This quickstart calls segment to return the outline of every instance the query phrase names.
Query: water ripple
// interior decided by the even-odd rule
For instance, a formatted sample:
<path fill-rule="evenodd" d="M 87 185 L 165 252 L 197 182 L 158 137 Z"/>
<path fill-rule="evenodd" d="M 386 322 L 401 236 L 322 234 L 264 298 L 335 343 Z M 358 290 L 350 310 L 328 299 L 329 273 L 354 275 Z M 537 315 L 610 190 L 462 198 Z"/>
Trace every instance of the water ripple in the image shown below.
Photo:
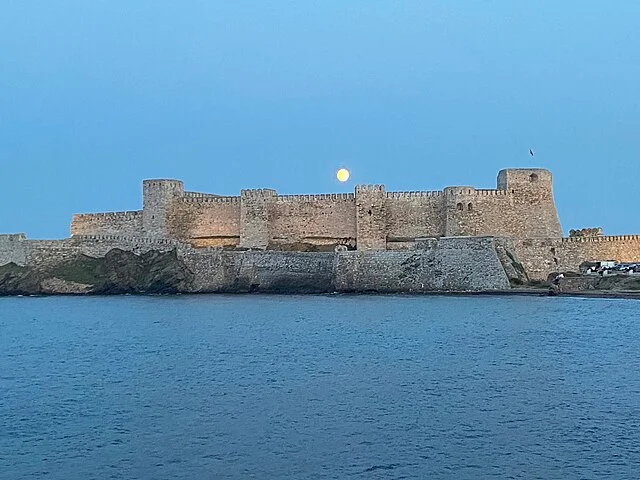
<path fill-rule="evenodd" d="M 639 302 L 623 300 L 548 298 L 361 296 L 232 296 L 73 298 L 0 298 L 0 477 L 9 479 L 168 478 L 200 479 L 289 478 L 302 480 L 344 478 L 635 478 L 640 470 L 640 359 Z"/>

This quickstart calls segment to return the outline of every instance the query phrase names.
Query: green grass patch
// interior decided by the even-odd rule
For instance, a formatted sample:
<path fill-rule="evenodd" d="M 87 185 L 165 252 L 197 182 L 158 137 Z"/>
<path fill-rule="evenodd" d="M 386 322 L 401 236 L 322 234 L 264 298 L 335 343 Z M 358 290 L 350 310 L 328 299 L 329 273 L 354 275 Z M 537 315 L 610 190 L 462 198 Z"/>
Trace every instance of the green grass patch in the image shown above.
<path fill-rule="evenodd" d="M 521 263 L 516 260 L 516 259 L 510 251 L 505 249 L 506 254 L 509 258 L 510 259 L 512 264 L 516 270 L 517 271 L 522 274 L 525 274 L 525 270 Z"/>
<path fill-rule="evenodd" d="M 102 280 L 101 276 L 98 271 L 100 263 L 100 259 L 84 256 L 71 260 L 58 265 L 50 272 L 54 276 L 69 281 L 84 284 L 94 285 Z"/>

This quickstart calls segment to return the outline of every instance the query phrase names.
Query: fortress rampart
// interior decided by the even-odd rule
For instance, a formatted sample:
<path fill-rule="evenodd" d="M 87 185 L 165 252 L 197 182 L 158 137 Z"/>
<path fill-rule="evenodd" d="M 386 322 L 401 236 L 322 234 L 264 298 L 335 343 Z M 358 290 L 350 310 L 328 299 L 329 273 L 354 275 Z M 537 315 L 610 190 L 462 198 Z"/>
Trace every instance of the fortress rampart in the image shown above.
<path fill-rule="evenodd" d="M 531 279 L 545 280 L 550 272 L 578 271 L 581 263 L 588 261 L 614 260 L 620 262 L 640 262 L 640 235 L 623 235 L 621 236 L 580 237 L 537 239 L 525 239 L 517 241 L 516 248 L 518 257 Z"/>
<path fill-rule="evenodd" d="M 448 187 L 441 191 L 386 192 L 384 185 L 357 185 L 353 194 L 282 195 L 271 189 L 243 190 L 239 196 L 225 196 L 185 191 L 182 182 L 175 180 L 147 180 L 143 182 L 143 211 L 75 215 L 71 227 L 71 236 L 118 234 L 151 238 L 171 238 L 198 246 L 271 250 L 331 250 L 338 245 L 346 245 L 349 249 L 368 250 L 402 249 L 417 239 L 430 237 L 491 235 L 518 238 L 538 238 L 561 237 L 561 229 L 553 200 L 551 173 L 542 169 L 510 169 L 499 172 L 496 189 L 476 189 L 470 186 Z"/>
<path fill-rule="evenodd" d="M 159 239 L 120 235 L 78 235 L 71 238 L 60 240 L 28 240 L 24 234 L 12 234 L 8 235 L 0 235 L 0 266 L 12 262 L 20 266 L 30 265 L 39 268 L 45 267 L 76 256 L 81 254 L 96 257 L 104 256 L 108 251 L 117 248 L 139 254 L 152 250 L 161 251 L 169 251 L 186 247 L 186 245 L 172 239 Z"/>
<path fill-rule="evenodd" d="M 503 290 L 509 288 L 509 281 L 497 255 L 493 238 L 473 238 L 459 237 L 436 240 L 417 250 L 390 252 L 372 250 L 364 251 L 322 252 L 224 250 L 219 248 L 199 248 L 170 239 L 144 239 L 111 235 L 99 236 L 80 236 L 62 240 L 28 240 L 22 235 L 0 235 L 0 267 L 10 261 L 22 266 L 30 266 L 43 273 L 54 270 L 60 265 L 84 255 L 100 258 L 116 248 L 140 254 L 153 250 L 163 252 L 176 251 L 179 259 L 185 264 L 193 279 L 183 292 L 249 292 L 257 290 L 271 292 L 344 292 L 361 291 L 398 292 Z M 59 279 L 53 284 L 65 284 Z"/>
<path fill-rule="evenodd" d="M 126 211 L 124 212 L 96 213 L 92 214 L 77 214 L 73 216 L 71 226 L 71 231 L 75 232 L 75 235 L 118 235 L 143 236 L 143 211 Z"/>

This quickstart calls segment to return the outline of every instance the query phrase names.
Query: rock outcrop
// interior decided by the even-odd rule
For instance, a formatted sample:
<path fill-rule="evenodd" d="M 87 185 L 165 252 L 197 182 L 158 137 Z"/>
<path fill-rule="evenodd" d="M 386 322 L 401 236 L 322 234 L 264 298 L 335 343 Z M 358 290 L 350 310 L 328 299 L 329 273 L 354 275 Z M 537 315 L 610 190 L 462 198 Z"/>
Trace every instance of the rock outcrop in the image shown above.
<path fill-rule="evenodd" d="M 0 267 L 0 294 L 7 295 L 70 294 L 126 294 L 176 293 L 188 290 L 194 275 L 187 269 L 183 261 L 177 257 L 176 251 L 166 252 L 150 251 L 139 255 L 119 249 L 112 249 L 104 257 L 96 258 L 85 255 L 80 255 L 43 268 L 27 266 L 21 266 L 11 263 Z"/>

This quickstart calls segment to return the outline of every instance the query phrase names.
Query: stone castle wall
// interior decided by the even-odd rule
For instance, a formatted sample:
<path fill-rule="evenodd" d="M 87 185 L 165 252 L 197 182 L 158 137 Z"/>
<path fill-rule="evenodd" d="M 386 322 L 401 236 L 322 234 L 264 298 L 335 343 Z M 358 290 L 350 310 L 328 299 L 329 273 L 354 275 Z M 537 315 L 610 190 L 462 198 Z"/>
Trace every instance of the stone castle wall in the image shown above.
<path fill-rule="evenodd" d="M 21 266 L 29 265 L 38 268 L 45 268 L 64 260 L 82 255 L 101 257 L 111 250 L 117 248 L 139 254 L 152 250 L 161 251 L 170 251 L 184 245 L 174 240 L 124 236 L 118 235 L 91 235 L 87 236 L 79 235 L 71 238 L 60 240 L 28 240 L 24 234 L 11 234 L 9 235 L 0 235 L 0 266 L 10 263 L 14 263 Z"/>
<path fill-rule="evenodd" d="M 359 250 L 386 250 L 386 231 L 387 220 L 386 197 L 384 186 L 380 185 L 356 186 L 356 238 L 357 246 Z"/>
<path fill-rule="evenodd" d="M 446 291 L 505 290 L 511 288 L 503 266 L 499 260 L 494 239 L 490 237 L 450 237 L 440 239 L 422 250 L 404 251 L 361 251 L 340 253 L 336 258 L 336 290 L 343 291 L 411 292 Z"/>
<path fill-rule="evenodd" d="M 218 248 L 197 248 L 174 240 L 148 239 L 114 236 L 80 236 L 69 239 L 48 241 L 28 240 L 22 235 L 2 235 L 0 239 L 0 266 L 10 262 L 44 271 L 81 255 L 102 257 L 115 248 L 140 254 L 151 250 L 162 251 L 175 251 L 194 278 L 187 292 L 330 292 L 337 291 L 350 292 L 359 291 L 402 292 L 500 290 L 509 288 L 507 277 L 497 254 L 494 241 L 490 238 L 444 238 L 423 243 L 424 249 L 409 251 L 356 251 L 332 252 L 261 251 L 228 251 Z"/>
<path fill-rule="evenodd" d="M 111 250 L 117 248 L 139 254 L 152 250 L 161 251 L 177 251 L 197 277 L 196 291 L 233 291 L 237 286 L 240 291 L 250 290 L 251 282 L 269 286 L 275 290 L 298 281 L 310 286 L 319 278 L 326 281 L 329 258 L 336 262 L 332 273 L 337 291 L 388 291 L 475 290 L 508 288 L 504 282 L 506 260 L 501 258 L 502 267 L 498 269 L 496 260 L 504 246 L 501 242 L 506 241 L 509 252 L 514 252 L 511 242 L 516 245 L 514 262 L 522 264 L 530 280 L 545 280 L 551 272 L 577 271 L 583 261 L 615 260 L 621 262 L 640 262 L 640 235 L 602 237 L 510 240 L 490 237 L 446 237 L 413 242 L 410 250 L 398 251 L 365 250 L 356 252 L 318 253 L 272 251 L 260 252 L 225 251 L 219 248 L 198 248 L 176 240 L 118 236 L 114 235 L 80 236 L 62 240 L 27 240 L 24 234 L 0 235 L 0 266 L 11 262 L 43 269 L 79 255 L 101 257 Z"/>
<path fill-rule="evenodd" d="M 75 214 L 72 219 L 71 230 L 71 235 L 111 235 L 134 236 L 144 236 L 143 225 L 143 211 L 127 211 L 125 212 L 95 213 L 93 214 Z"/>
<path fill-rule="evenodd" d="M 156 238 L 169 238 L 175 233 L 170 231 L 170 212 L 176 203 L 185 195 L 183 182 L 176 180 L 157 179 L 159 180 L 145 180 L 143 183 L 143 228 L 145 237 Z"/>
<path fill-rule="evenodd" d="M 547 239 L 524 239 L 516 242 L 516 252 L 519 259 L 531 279 L 546 280 L 548 275 L 553 272 L 579 271 L 580 263 L 587 261 L 593 261 L 614 260 L 618 262 L 640 262 L 640 235 L 624 235 L 622 236 L 579 237 Z"/>
<path fill-rule="evenodd" d="M 192 196 L 186 196 L 175 201 L 167 213 L 167 221 L 169 237 L 188 240 L 197 247 L 237 247 L 240 239 L 240 197 Z"/>
<path fill-rule="evenodd" d="M 182 182 L 174 180 L 146 180 L 143 184 L 143 210 L 139 212 L 76 215 L 72 223 L 72 235 L 102 235 L 119 234 L 152 238 L 171 238 L 189 242 L 194 246 L 281 250 L 330 249 L 339 243 L 363 250 L 401 249 L 421 238 L 449 236 L 490 235 L 518 238 L 561 237 L 562 233 L 553 200 L 551 174 L 544 169 L 514 169 L 500 171 L 495 190 L 478 190 L 472 187 L 450 187 L 436 192 L 386 192 L 383 185 L 357 186 L 354 194 L 296 195 L 279 196 L 271 189 L 243 190 L 239 197 L 225 197 L 184 191 Z"/>
<path fill-rule="evenodd" d="M 26 257 L 27 253 L 26 244 L 27 239 L 25 234 L 21 233 L 19 234 L 4 234 L 0 235 L 0 266 L 13 262 L 19 265 L 24 265 L 26 261 Z"/>
<path fill-rule="evenodd" d="M 269 220 L 271 230 L 269 247 L 276 250 L 287 250 L 293 247 L 307 245 L 320 247 L 325 245 L 332 246 L 338 244 L 351 244 L 355 246 L 356 236 L 355 195 L 351 194 L 328 194 L 324 195 L 301 195 L 277 196 L 270 206 Z"/>
<path fill-rule="evenodd" d="M 271 217 L 272 205 L 277 195 L 274 189 L 258 189 L 254 190 L 241 190 L 240 221 L 240 241 L 239 246 L 243 248 L 256 249 L 266 249 L 269 245 L 271 239 L 272 231 L 270 217 Z"/>
<path fill-rule="evenodd" d="M 387 217 L 386 224 L 387 248 L 394 248 L 394 244 L 410 242 L 417 238 L 440 237 L 445 233 L 445 209 L 443 191 L 427 191 L 425 192 L 387 192 L 385 203 Z"/>

